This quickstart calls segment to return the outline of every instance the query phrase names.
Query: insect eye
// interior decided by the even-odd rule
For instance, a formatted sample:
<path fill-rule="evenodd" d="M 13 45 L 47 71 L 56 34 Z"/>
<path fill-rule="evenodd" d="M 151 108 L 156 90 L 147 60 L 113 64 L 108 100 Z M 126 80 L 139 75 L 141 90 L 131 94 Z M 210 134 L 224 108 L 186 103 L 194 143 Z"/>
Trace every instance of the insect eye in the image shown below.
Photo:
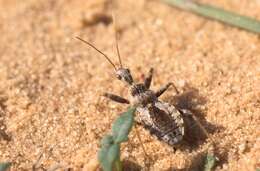
<path fill-rule="evenodd" d="M 123 78 L 119 75 L 116 75 L 116 77 L 120 80 Z"/>

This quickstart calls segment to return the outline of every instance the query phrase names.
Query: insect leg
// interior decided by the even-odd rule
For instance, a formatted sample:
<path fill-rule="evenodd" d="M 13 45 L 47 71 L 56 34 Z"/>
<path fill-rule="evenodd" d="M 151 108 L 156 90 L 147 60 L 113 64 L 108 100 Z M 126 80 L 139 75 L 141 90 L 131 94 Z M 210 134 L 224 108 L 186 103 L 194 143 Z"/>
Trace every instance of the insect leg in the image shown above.
<path fill-rule="evenodd" d="M 144 83 L 144 84 L 147 89 L 149 89 L 151 84 L 153 73 L 153 69 L 152 67 L 149 71 L 148 76 L 145 78 Z"/>
<path fill-rule="evenodd" d="M 103 95 L 111 100 L 116 102 L 121 103 L 129 104 L 130 103 L 129 100 L 126 99 L 117 95 L 112 94 L 108 93 L 104 93 Z"/>
<path fill-rule="evenodd" d="M 146 151 L 143 143 L 141 137 L 137 126 L 135 125 L 134 124 L 135 131 L 138 139 L 141 145 L 142 149 L 144 153 L 147 158 L 149 157 Z"/>
<path fill-rule="evenodd" d="M 173 83 L 172 84 L 171 82 L 163 86 L 157 91 L 155 92 L 157 93 L 155 93 L 157 97 L 161 96 L 170 86 L 173 86 L 177 94 L 179 93 L 176 87 Z"/>
<path fill-rule="evenodd" d="M 199 127 L 208 138 L 209 136 L 209 135 L 205 128 L 204 127 L 200 122 L 196 116 L 189 110 L 185 109 L 180 109 L 181 113 L 185 116 L 187 117 L 188 116 L 192 117 L 193 119 Z"/>

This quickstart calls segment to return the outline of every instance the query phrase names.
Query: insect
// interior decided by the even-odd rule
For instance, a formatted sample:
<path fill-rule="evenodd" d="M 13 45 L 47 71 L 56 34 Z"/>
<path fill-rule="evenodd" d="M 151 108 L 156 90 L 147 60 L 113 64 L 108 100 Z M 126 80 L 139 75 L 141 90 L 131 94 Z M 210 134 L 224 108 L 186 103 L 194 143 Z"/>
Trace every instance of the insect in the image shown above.
<path fill-rule="evenodd" d="M 150 87 L 152 81 L 153 73 L 153 68 L 151 68 L 148 74 L 145 78 L 143 83 L 136 83 L 133 78 L 129 69 L 125 67 L 123 67 L 119 50 L 117 39 L 117 32 L 116 35 L 116 44 L 117 54 L 120 66 L 118 67 L 114 64 L 108 56 L 98 49 L 93 45 L 85 40 L 84 40 L 79 37 L 75 37 L 78 39 L 93 48 L 98 52 L 104 56 L 113 67 L 115 71 L 115 75 L 117 79 L 124 82 L 128 89 L 129 99 L 110 93 L 104 93 L 104 96 L 108 98 L 113 101 L 124 104 L 130 104 L 131 106 L 135 106 L 138 113 L 136 116 L 136 122 L 140 124 L 158 139 L 170 145 L 175 145 L 182 141 L 185 131 L 185 125 L 183 117 L 187 115 L 191 116 L 193 114 L 188 110 L 182 109 L 178 109 L 174 106 L 165 102 L 160 101 L 159 98 L 170 86 L 174 87 L 177 94 L 179 93 L 177 89 L 173 83 L 169 83 L 161 87 L 159 90 L 155 91 L 151 90 Z M 205 134 L 205 129 L 199 124 L 202 128 Z"/>

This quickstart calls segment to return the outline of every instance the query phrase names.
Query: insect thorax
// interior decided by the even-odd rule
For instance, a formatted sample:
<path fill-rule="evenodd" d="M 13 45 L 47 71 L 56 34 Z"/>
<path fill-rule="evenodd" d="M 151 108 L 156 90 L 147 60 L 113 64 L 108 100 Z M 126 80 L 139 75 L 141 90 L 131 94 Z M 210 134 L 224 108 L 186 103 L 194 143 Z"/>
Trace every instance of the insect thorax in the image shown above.
<path fill-rule="evenodd" d="M 141 84 L 135 84 L 131 85 L 130 90 L 130 100 L 132 105 L 135 105 L 144 107 L 148 104 L 157 101 L 157 97 L 156 97 L 154 92 L 151 90 L 147 89 L 144 85 L 145 84 L 139 83 Z"/>

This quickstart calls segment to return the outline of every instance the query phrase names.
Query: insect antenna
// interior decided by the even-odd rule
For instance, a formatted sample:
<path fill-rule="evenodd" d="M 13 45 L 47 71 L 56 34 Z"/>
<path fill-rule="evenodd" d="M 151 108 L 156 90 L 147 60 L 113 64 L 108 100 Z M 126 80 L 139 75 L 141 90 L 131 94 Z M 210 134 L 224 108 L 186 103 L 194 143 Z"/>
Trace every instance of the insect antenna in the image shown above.
<path fill-rule="evenodd" d="M 121 69 L 123 67 L 122 64 L 120 53 L 119 51 L 118 38 L 117 28 L 116 19 L 114 12 L 113 10 L 112 13 L 113 23 L 115 35 L 115 40 L 117 52 L 118 57 Z"/>
<path fill-rule="evenodd" d="M 106 54 L 105 54 L 100 50 L 98 49 L 93 45 L 85 40 L 81 39 L 83 38 L 77 37 L 76 36 L 77 39 L 88 45 L 93 48 L 98 52 L 104 56 L 114 68 L 116 71 L 117 69 L 115 65 Z"/>

